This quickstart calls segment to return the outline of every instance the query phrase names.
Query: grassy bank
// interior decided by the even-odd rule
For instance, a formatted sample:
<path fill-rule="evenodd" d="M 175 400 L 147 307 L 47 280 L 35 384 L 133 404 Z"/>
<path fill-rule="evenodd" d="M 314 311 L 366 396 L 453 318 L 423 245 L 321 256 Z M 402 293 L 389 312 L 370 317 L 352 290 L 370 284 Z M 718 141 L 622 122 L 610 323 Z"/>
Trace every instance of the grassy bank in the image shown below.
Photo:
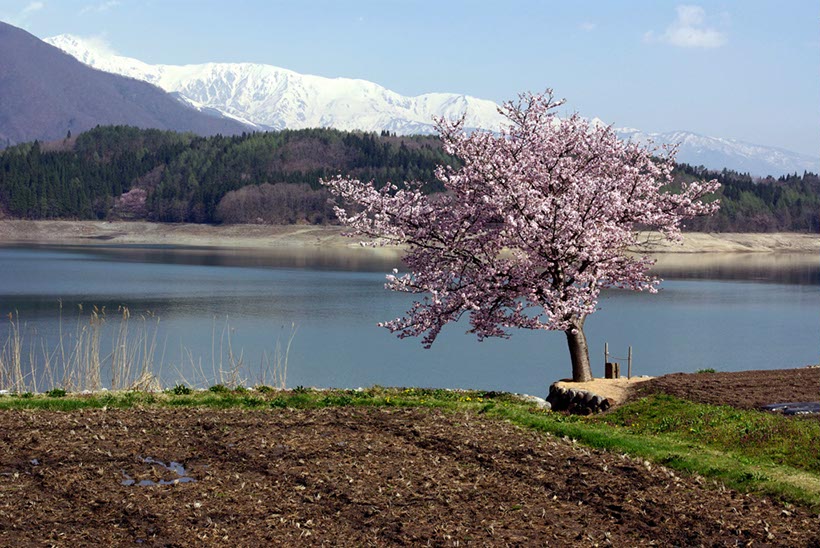
<path fill-rule="evenodd" d="M 820 508 L 820 473 L 816 440 L 820 434 L 820 423 L 816 419 L 787 417 L 756 411 L 693 403 L 657 394 L 623 406 L 608 414 L 594 417 L 576 417 L 552 413 L 536 415 L 520 409 L 500 409 L 497 415 L 519 424 L 555 435 L 567 437 L 589 446 L 611 450 L 643 458 L 648 462 L 718 480 L 729 486 L 745 492 L 758 492 Z"/>
<path fill-rule="evenodd" d="M 182 384 L 163 392 L 105 392 L 86 395 L 67 395 L 58 389 L 42 395 L 18 394 L 0 397 L 0 410 L 48 410 L 69 411 L 82 408 L 142 408 L 148 406 L 234 408 L 280 412 L 286 409 L 306 409 L 347 406 L 395 406 L 432 407 L 470 413 L 510 421 L 523 427 L 574 440 L 578 443 L 643 458 L 646 466 L 658 465 L 715 480 L 742 491 L 763 493 L 785 500 L 820 508 L 820 450 L 815 441 L 820 438 L 820 421 L 688 402 L 667 396 L 657 395 L 627 404 L 606 415 L 579 417 L 543 411 L 511 394 L 495 392 L 408 388 L 391 389 L 376 387 L 365 390 L 316 390 L 299 387 L 285 391 L 262 386 L 251 389 L 231 389 L 217 384 L 207 390 L 193 391 Z"/>

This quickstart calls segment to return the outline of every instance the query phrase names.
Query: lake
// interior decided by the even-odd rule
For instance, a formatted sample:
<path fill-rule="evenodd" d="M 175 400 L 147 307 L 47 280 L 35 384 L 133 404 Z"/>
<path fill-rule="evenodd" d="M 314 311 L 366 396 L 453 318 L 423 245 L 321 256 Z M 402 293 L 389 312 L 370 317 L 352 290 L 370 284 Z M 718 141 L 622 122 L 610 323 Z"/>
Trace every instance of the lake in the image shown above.
<path fill-rule="evenodd" d="M 571 374 L 564 333 L 516 330 L 511 338 L 477 342 L 461 324 L 447 326 L 430 351 L 422 348 L 418 339 L 399 339 L 375 323 L 402 315 L 413 297 L 383 289 L 384 274 L 401 265 L 393 254 L 371 249 L 241 251 L 161 247 L 113 247 L 0 246 L 0 313 L 16 320 L 0 330 L 0 343 L 9 347 L 6 330 L 18 326 L 23 339 L 22 354 L 41 369 L 47 355 L 52 368 L 59 361 L 60 331 L 66 348 L 88 322 L 93 307 L 107 311 L 100 344 L 106 355 L 120 324 L 117 307 L 128 307 L 130 329 L 140 329 L 155 341 L 154 368 L 166 386 L 179 382 L 204 386 L 220 381 L 217 370 L 240 362 L 241 376 L 248 385 L 270 380 L 269 363 L 278 341 L 283 354 L 295 326 L 287 362 L 287 387 L 306 386 L 352 388 L 375 385 L 492 389 L 544 395 L 548 384 Z M 657 375 L 711 368 L 721 371 L 798 367 L 817 363 L 820 358 L 820 261 L 816 255 L 760 254 L 661 254 L 656 270 L 665 279 L 658 294 L 606 291 L 586 325 L 595 376 L 603 376 L 603 351 L 605 341 L 625 374 L 627 347 L 634 347 L 633 375 Z"/>

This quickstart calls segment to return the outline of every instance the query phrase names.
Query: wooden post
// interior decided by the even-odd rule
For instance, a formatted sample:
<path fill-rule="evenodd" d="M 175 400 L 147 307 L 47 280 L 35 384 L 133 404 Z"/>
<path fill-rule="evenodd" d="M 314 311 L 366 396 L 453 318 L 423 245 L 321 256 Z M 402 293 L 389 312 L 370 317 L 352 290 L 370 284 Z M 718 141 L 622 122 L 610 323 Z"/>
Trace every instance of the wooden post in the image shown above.
<path fill-rule="evenodd" d="M 620 378 L 620 367 L 618 362 L 607 362 L 605 365 L 605 379 L 615 379 Z"/>
<path fill-rule="evenodd" d="M 605 347 L 604 351 L 605 357 L 604 364 L 605 362 L 605 367 L 606 369 L 606 365 L 609 361 L 609 355 L 608 346 L 608 342 L 605 342 Z"/>
<path fill-rule="evenodd" d="M 629 346 L 628 351 L 628 379 L 631 379 L 632 369 L 632 348 L 633 347 Z"/>

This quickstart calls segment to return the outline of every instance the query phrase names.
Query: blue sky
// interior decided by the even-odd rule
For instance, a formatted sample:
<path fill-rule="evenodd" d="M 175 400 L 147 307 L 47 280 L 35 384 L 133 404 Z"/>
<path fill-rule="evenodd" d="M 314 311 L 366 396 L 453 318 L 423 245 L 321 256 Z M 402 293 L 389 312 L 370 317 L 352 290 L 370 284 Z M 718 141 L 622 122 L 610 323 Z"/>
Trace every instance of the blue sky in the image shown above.
<path fill-rule="evenodd" d="M 266 0 L 201 1 L 189 0 L 0 0 L 0 20 L 22 27 L 41 38 L 63 33 L 102 39 L 118 53 L 153 63 L 181 64 L 214 61 L 262 62 L 310 74 L 364 78 L 409 96 L 432 91 L 457 92 L 498 101 L 514 98 L 519 91 L 540 91 L 551 86 L 572 110 L 615 124 L 650 131 L 684 130 L 780 147 L 817 156 L 820 151 L 820 32 L 820 4 L 815 0 L 746 0 L 687 3 L 658 0 L 569 1 L 393 0 L 366 1 Z"/>

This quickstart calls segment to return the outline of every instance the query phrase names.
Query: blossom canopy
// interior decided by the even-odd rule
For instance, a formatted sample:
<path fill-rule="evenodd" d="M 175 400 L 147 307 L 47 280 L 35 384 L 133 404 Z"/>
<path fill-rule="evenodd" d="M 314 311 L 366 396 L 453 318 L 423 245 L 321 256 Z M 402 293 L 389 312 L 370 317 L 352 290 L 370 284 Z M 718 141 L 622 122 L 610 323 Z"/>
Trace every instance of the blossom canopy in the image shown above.
<path fill-rule="evenodd" d="M 322 182 L 345 202 L 357 205 L 350 210 L 335 208 L 340 221 L 351 229 L 351 234 L 376 238 L 372 245 L 391 243 L 406 245 L 405 263 L 410 273 L 388 275 L 387 287 L 393 290 L 428 294 L 402 317 L 382 324 L 402 337 L 424 335 L 423 342 L 429 348 L 445 324 L 469 315 L 470 332 L 482 338 L 509 335 L 508 327 L 579 332 L 585 317 L 595 311 L 600 291 L 606 287 L 654 291 L 658 280 L 648 272 L 654 261 L 646 255 L 627 253 L 641 244 L 641 231 L 655 230 L 668 240 L 679 240 L 682 220 L 714 212 L 718 201 L 705 202 L 701 199 L 720 188 L 716 181 L 674 184 L 674 148 L 652 149 L 618 139 L 611 127 L 592 124 L 577 114 L 561 119 L 555 113 L 557 102 L 550 91 L 544 94 L 525 94 L 500 108 L 510 124 L 498 134 L 484 131 L 464 132 L 463 121 L 436 121 L 445 150 L 460 160 L 461 168 L 439 167 L 436 173 L 446 192 L 426 195 L 419 181 L 375 188 L 373 184 L 341 176 Z"/>

